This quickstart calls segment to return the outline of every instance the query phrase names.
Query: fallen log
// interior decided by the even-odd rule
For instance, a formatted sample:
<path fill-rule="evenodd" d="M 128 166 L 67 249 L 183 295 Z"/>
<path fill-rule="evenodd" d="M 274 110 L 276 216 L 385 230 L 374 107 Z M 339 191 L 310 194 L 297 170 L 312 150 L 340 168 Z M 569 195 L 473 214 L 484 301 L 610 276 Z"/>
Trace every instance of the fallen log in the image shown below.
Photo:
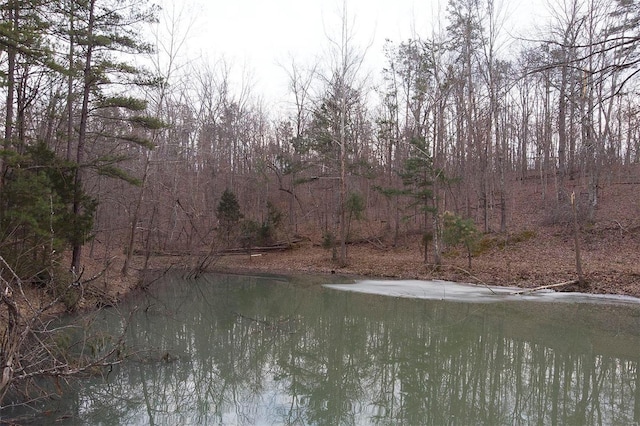
<path fill-rule="evenodd" d="M 537 287 L 530 289 L 526 289 L 512 293 L 512 295 L 520 295 L 534 292 L 540 290 L 555 288 L 571 285 L 579 284 L 579 280 L 573 280 L 569 281 L 563 282 L 560 283 L 542 286 Z"/>
<path fill-rule="evenodd" d="M 218 253 L 222 254 L 248 254 L 254 252 L 284 251 L 289 249 L 292 247 L 287 244 L 280 244 L 282 245 L 259 246 L 253 246 L 249 248 L 232 248 L 223 250 Z"/>
<path fill-rule="evenodd" d="M 286 251 L 292 248 L 294 244 L 303 241 L 301 238 L 290 242 L 280 242 L 265 246 L 259 246 L 243 247 L 223 249 L 218 251 L 213 251 L 209 250 L 205 251 L 199 250 L 176 250 L 154 251 L 149 254 L 152 256 L 172 256 L 179 257 L 200 256 L 221 255 L 248 254 L 252 252 Z M 136 255 L 144 255 L 147 253 L 142 250 L 137 250 L 133 253 Z"/>

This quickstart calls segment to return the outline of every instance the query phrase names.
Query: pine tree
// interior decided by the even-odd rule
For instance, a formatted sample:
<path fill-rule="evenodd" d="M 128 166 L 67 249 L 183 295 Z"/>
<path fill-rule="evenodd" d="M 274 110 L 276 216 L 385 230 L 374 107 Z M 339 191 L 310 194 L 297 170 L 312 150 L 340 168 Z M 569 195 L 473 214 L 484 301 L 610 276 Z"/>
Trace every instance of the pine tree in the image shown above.
<path fill-rule="evenodd" d="M 450 212 L 445 212 L 443 215 L 443 239 L 445 243 L 452 245 L 462 244 L 465 248 L 467 252 L 468 264 L 468 268 L 471 269 L 472 254 L 481 237 L 481 233 L 477 229 L 473 220 L 469 218 L 467 219 L 462 218 Z"/>
<path fill-rule="evenodd" d="M 136 86 L 158 83 L 143 69 L 131 65 L 126 59 L 138 54 L 151 52 L 151 46 L 140 40 L 138 24 L 154 22 L 158 8 L 148 7 L 146 1 L 127 1 L 115 3 L 104 0 L 85 0 L 75 2 L 70 12 L 76 13 L 73 21 L 78 23 L 74 36 L 83 60 L 81 104 L 75 160 L 78 166 L 75 177 L 76 196 L 73 203 L 73 213 L 81 217 L 84 213 L 81 203 L 86 146 L 91 132 L 90 124 L 92 116 L 99 116 L 102 135 L 102 139 L 152 148 L 151 142 L 142 135 L 140 129 L 156 129 L 162 126 L 159 121 L 142 114 L 146 108 L 146 103 L 130 94 Z M 132 178 L 114 166 L 121 157 L 109 156 L 92 160 L 91 164 L 97 166 L 97 172 L 136 183 Z M 72 269 L 79 270 L 83 240 L 73 246 Z M 72 71 L 74 64 L 69 64 Z"/>
<path fill-rule="evenodd" d="M 427 245 L 431 239 L 427 237 L 430 235 L 434 240 L 434 260 L 436 264 L 440 264 L 440 256 L 438 240 L 438 224 L 435 194 L 433 188 L 436 180 L 444 180 L 444 176 L 442 171 L 434 167 L 432 158 L 428 151 L 425 140 L 417 138 L 410 141 L 411 148 L 409 154 L 400 173 L 404 188 L 398 193 L 410 198 L 412 200 L 409 205 L 411 207 L 416 207 L 423 215 L 425 230 L 425 237 L 423 238 L 425 258 L 427 258 Z M 429 215 L 434 217 L 434 228 L 432 233 L 427 234 L 427 226 Z"/>
<path fill-rule="evenodd" d="M 228 189 L 225 189 L 216 210 L 217 217 L 221 228 L 225 235 L 227 244 L 230 244 L 230 238 L 233 231 L 237 226 L 239 222 L 243 217 L 236 195 Z"/>
<path fill-rule="evenodd" d="M 54 67 L 51 50 L 46 36 L 49 26 L 48 22 L 44 18 L 48 9 L 48 3 L 41 0 L 22 1 L 10 0 L 0 5 L 0 51 L 6 51 L 6 66 L 0 69 L 0 85 L 5 84 L 5 95 L 4 139 L 1 148 L 6 152 L 15 149 L 16 142 L 15 138 L 17 129 L 18 136 L 24 136 L 25 121 L 20 113 L 24 108 L 24 88 L 27 83 L 26 78 L 27 72 L 21 70 L 26 69 L 34 64 L 43 64 L 49 67 Z M 0 158 L 0 187 L 2 186 L 7 167 L 2 155 Z"/>
<path fill-rule="evenodd" d="M 59 254 L 90 235 L 93 224 L 93 216 L 96 206 L 95 200 L 85 193 L 79 194 L 83 215 L 74 215 L 70 208 L 75 196 L 73 177 L 75 173 L 75 164 L 59 158 L 41 142 L 33 146 L 27 146 L 24 153 L 11 156 L 8 160 L 8 172 L 3 188 L 0 192 L 0 254 L 11 263 L 20 276 L 27 280 L 39 274 L 41 281 L 53 276 Z"/>

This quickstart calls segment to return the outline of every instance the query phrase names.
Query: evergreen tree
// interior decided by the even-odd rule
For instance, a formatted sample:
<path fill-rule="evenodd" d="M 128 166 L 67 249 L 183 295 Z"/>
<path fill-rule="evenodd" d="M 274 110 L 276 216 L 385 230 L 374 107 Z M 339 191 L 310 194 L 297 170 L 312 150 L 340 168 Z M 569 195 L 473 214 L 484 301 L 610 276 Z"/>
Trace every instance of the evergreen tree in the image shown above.
<path fill-rule="evenodd" d="M 217 217 L 221 228 L 225 235 L 227 244 L 229 244 L 232 232 L 237 226 L 239 222 L 243 217 L 243 214 L 241 213 L 239 204 L 235 194 L 228 189 L 225 189 L 216 210 Z"/>
<path fill-rule="evenodd" d="M 80 48 L 83 61 L 81 103 L 75 161 L 78 166 L 75 177 L 75 194 L 72 211 L 79 217 L 85 214 L 81 204 L 86 148 L 90 136 L 97 135 L 95 142 L 115 141 L 152 148 L 150 141 L 144 137 L 140 129 L 158 129 L 161 125 L 160 121 L 142 115 L 146 107 L 146 103 L 130 94 L 136 86 L 158 83 L 143 69 L 134 66 L 127 60 L 137 54 L 150 53 L 151 47 L 140 39 L 138 24 L 154 22 L 156 18 L 157 8 L 148 6 L 146 1 L 128 1 L 110 2 L 106 0 L 87 0 L 74 2 L 72 11 L 79 26 L 74 31 L 75 40 Z M 101 173 L 135 182 L 114 165 L 124 157 L 109 155 L 101 158 L 91 159 L 90 163 Z M 72 269 L 79 270 L 83 241 L 77 241 L 73 248 Z M 92 117 L 100 117 L 100 131 L 91 132 Z M 73 72 L 74 63 L 70 67 Z"/>
<path fill-rule="evenodd" d="M 431 239 L 428 235 L 435 239 L 434 249 L 435 261 L 436 265 L 440 263 L 439 245 L 437 241 L 439 229 L 435 196 L 433 189 L 434 183 L 438 180 L 444 180 L 444 176 L 442 171 L 434 167 L 432 158 L 429 153 L 424 139 L 416 138 L 411 141 L 409 154 L 400 173 L 404 188 L 398 193 L 408 197 L 411 201 L 409 207 L 415 207 L 422 213 L 424 221 L 424 229 L 425 237 L 423 238 L 425 258 L 427 258 L 427 245 Z M 427 234 L 427 225 L 429 222 L 429 215 L 433 216 L 433 232 Z"/>
<path fill-rule="evenodd" d="M 462 218 L 450 212 L 445 212 L 443 215 L 443 239 L 445 243 L 452 245 L 462 244 L 465 248 L 467 252 L 468 264 L 468 268 L 471 268 L 472 255 L 475 248 L 480 239 L 481 234 L 477 229 L 473 220 L 469 218 L 467 219 Z"/>
<path fill-rule="evenodd" d="M 24 147 L 25 154 L 10 156 L 7 161 L 8 171 L 3 189 L 0 193 L 0 254 L 13 265 L 18 274 L 26 279 L 33 279 L 37 274 L 40 280 L 52 277 L 59 257 L 64 250 L 90 237 L 93 224 L 93 215 L 96 205 L 96 201 L 85 193 L 80 194 L 80 201 L 84 214 L 75 216 L 70 208 L 75 194 L 73 179 L 76 168 L 75 164 L 60 159 L 41 142 L 33 147 Z"/>
<path fill-rule="evenodd" d="M 0 52 L 6 52 L 6 62 L 0 63 L 0 87 L 4 86 L 5 97 L 4 120 L 4 139 L 2 145 L 4 151 L 12 150 L 17 129 L 18 136 L 24 137 L 25 122 L 23 114 L 25 107 L 25 101 L 28 68 L 35 64 L 42 64 L 53 68 L 52 53 L 47 37 L 47 33 L 50 25 L 44 17 L 49 10 L 49 2 L 38 0 L 25 1 L 9 0 L 0 4 Z M 3 183 L 7 164 L 0 155 L 0 188 Z"/>

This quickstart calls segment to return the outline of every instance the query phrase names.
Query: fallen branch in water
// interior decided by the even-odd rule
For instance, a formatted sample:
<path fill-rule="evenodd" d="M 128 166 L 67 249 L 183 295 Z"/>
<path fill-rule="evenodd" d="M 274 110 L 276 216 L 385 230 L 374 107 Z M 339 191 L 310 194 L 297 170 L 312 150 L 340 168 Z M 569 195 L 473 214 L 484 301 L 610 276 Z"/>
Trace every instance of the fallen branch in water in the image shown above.
<path fill-rule="evenodd" d="M 518 295 L 530 293 L 540 290 L 541 290 L 560 287 L 564 286 L 571 285 L 579 284 L 579 280 L 570 280 L 572 281 L 568 281 L 550 285 L 541 286 L 534 288 L 530 289 L 526 289 L 512 293 L 512 295 Z"/>
<path fill-rule="evenodd" d="M 467 276 L 477 281 L 476 285 L 481 285 L 488 289 L 492 294 L 497 295 L 497 293 L 487 284 L 477 277 L 472 274 L 468 271 L 460 267 L 453 265 L 452 265 L 454 269 L 456 269 L 463 272 L 463 273 L 467 274 Z"/>

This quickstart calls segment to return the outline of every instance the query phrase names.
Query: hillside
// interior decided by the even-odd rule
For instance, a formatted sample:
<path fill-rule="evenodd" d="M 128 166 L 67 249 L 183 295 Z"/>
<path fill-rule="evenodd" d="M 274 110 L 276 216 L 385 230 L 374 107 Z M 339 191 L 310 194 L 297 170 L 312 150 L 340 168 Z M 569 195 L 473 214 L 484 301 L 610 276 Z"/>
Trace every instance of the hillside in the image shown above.
<path fill-rule="evenodd" d="M 360 242 L 348 245 L 348 267 L 338 268 L 329 250 L 322 248 L 322 237 L 316 232 L 299 233 L 300 241 L 283 251 L 252 250 L 252 256 L 245 252 L 215 256 L 204 263 L 202 257 L 183 255 L 151 255 L 147 267 L 156 276 L 167 271 L 192 271 L 204 264 L 207 270 L 240 273 L 303 273 L 338 274 L 387 278 L 440 279 L 464 282 L 532 288 L 576 280 L 574 241 L 572 227 L 562 219 L 567 217 L 566 207 L 560 209 L 554 199 L 544 198 L 539 180 L 531 179 L 514 183 L 509 196 L 509 231 L 506 235 L 494 232 L 484 235 L 480 247 L 472 259 L 472 268 L 468 268 L 466 254 L 457 248 L 450 248 L 444 252 L 442 265 L 438 267 L 425 263 L 419 244 L 419 234 L 405 234 L 396 246 L 379 237 L 381 231 L 375 223 L 364 221 L 353 229 Z M 601 189 L 599 203 L 592 222 L 583 222 L 580 237 L 583 265 L 587 287 L 565 286 L 557 290 L 640 296 L 640 166 L 609 174 Z M 124 258 L 122 252 L 106 251 L 104 246 L 96 242 L 86 258 L 83 278 L 91 277 L 77 308 L 116 303 L 139 287 L 145 258 L 140 253 L 133 258 L 133 269 L 127 277 L 122 277 L 121 270 Z M 32 299 L 47 296 L 34 288 L 28 288 Z M 580 194 L 580 182 L 575 180 L 568 189 Z M 491 225 L 497 229 L 499 211 L 492 212 L 497 223 Z"/>
<path fill-rule="evenodd" d="M 458 250 L 447 250 L 440 268 L 424 264 L 418 236 L 406 236 L 406 245 L 398 247 L 372 242 L 348 245 L 349 266 L 337 269 L 329 251 L 321 247 L 317 236 L 297 245 L 294 249 L 282 252 L 255 253 L 252 257 L 245 255 L 225 256 L 216 263 L 216 269 L 239 271 L 302 272 L 336 273 L 399 278 L 440 279 L 500 285 L 513 285 L 530 288 L 573 280 L 576 278 L 574 243 L 571 225 L 562 221 L 567 212 L 557 206 L 555 200 L 543 199 L 540 182 L 532 181 L 515 183 L 512 189 L 508 236 L 495 233 L 484 235 L 482 247 L 472 260 L 472 268 L 468 271 L 466 255 Z M 580 239 L 584 271 L 588 287 L 582 291 L 640 296 L 640 183 L 638 169 L 628 169 L 608 177 L 609 182 L 600 188 L 600 197 L 593 221 L 582 224 Z M 575 181 L 575 192 L 580 195 L 580 182 Z M 372 228 L 362 225 L 363 230 Z"/>

